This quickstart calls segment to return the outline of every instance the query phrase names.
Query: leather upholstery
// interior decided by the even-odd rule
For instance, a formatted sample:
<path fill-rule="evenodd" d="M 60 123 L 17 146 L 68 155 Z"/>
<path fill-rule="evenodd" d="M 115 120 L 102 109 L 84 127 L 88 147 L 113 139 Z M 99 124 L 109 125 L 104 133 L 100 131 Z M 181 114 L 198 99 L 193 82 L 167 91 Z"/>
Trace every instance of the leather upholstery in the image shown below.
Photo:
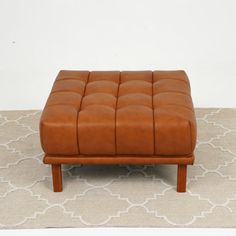
<path fill-rule="evenodd" d="M 40 120 L 40 134 L 42 147 L 45 153 L 49 155 L 67 156 L 72 155 L 95 155 L 112 156 L 119 155 L 174 156 L 184 156 L 193 154 L 196 143 L 196 123 L 191 94 L 189 81 L 185 71 L 93 71 L 60 71 L 53 86 Z"/>

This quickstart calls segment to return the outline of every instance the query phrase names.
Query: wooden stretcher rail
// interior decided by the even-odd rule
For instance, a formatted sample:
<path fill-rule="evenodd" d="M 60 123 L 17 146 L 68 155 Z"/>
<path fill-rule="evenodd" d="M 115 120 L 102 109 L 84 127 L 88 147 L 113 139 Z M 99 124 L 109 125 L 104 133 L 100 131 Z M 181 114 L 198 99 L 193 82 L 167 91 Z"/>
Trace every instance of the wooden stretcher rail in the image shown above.
<path fill-rule="evenodd" d="M 150 156 L 146 157 L 140 156 L 141 157 L 119 156 L 113 157 L 105 156 L 98 156 L 94 157 L 88 156 L 64 156 L 66 157 L 60 156 L 58 157 L 45 155 L 43 162 L 46 164 L 193 164 L 194 160 L 194 155 L 186 157 L 170 157 Z"/>

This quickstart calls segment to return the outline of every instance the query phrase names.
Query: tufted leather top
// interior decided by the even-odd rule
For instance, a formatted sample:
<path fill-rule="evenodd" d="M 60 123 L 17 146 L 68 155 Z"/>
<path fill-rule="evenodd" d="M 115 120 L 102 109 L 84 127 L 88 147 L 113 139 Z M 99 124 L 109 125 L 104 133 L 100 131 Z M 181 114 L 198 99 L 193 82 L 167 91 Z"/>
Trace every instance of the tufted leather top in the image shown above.
<path fill-rule="evenodd" d="M 195 147 L 196 141 L 196 123 L 190 91 L 190 85 L 186 73 L 182 71 L 94 71 L 60 71 L 54 84 L 41 117 L 40 126 L 40 135 L 42 147 L 45 153 L 51 155 L 104 155 L 124 155 L 173 156 L 191 155 Z"/>

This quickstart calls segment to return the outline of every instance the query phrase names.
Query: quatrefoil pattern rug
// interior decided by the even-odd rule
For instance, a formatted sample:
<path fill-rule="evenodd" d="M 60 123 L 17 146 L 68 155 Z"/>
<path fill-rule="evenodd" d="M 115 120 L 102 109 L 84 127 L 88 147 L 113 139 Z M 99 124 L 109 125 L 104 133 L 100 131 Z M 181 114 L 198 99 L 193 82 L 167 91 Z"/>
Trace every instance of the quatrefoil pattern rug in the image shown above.
<path fill-rule="evenodd" d="M 38 125 L 41 111 L 0 111 L 0 228 L 38 228 L 61 227 L 179 227 L 236 227 L 236 109 L 196 109 L 196 113 L 198 125 L 198 137 L 195 164 L 188 167 L 187 193 L 176 193 L 176 166 L 168 165 L 99 165 L 95 166 L 89 165 L 76 166 L 64 165 L 63 170 L 64 189 L 62 193 L 54 193 L 52 190 L 51 167 L 42 163 L 43 155 L 39 140 Z"/>

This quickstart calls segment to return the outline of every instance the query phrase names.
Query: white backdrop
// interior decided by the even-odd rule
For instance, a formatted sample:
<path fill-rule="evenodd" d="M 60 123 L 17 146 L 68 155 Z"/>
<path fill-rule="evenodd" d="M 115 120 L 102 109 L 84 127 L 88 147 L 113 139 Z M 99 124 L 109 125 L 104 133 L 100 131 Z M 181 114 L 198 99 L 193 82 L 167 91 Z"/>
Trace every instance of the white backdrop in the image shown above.
<path fill-rule="evenodd" d="M 0 109 L 42 109 L 57 73 L 60 69 L 121 70 L 186 69 L 191 82 L 193 99 L 196 107 L 236 107 L 236 0 L 115 0 L 15 0 L 0 0 Z"/>

